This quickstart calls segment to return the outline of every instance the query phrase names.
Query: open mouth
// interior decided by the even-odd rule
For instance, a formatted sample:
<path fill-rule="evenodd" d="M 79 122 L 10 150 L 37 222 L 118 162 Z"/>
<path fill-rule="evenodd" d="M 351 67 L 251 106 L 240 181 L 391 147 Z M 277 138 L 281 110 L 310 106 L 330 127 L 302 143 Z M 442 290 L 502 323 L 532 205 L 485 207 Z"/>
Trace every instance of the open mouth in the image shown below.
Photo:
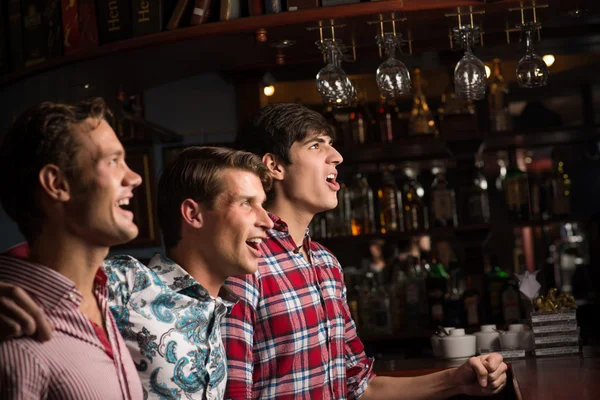
<path fill-rule="evenodd" d="M 129 214 L 133 215 L 132 206 L 132 204 L 130 204 L 130 200 L 129 198 L 125 198 L 125 199 L 118 200 L 115 204 L 117 208 L 124 212 L 125 214 Z"/>
<path fill-rule="evenodd" d="M 339 184 L 336 180 L 336 175 L 333 173 L 329 173 L 331 174 L 327 175 L 326 180 L 330 187 L 336 191 L 340 189 L 340 185 Z"/>
<path fill-rule="evenodd" d="M 261 254 L 260 245 L 263 241 L 262 238 L 252 238 L 247 240 L 246 239 L 246 244 L 249 246 L 252 251 L 256 256 L 260 256 Z"/>

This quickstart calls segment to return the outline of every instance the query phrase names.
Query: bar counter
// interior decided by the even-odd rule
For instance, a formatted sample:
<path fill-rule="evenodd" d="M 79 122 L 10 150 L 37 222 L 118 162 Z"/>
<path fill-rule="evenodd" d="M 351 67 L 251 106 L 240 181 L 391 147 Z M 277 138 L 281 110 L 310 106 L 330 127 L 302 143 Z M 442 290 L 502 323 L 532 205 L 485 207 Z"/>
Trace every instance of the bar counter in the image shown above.
<path fill-rule="evenodd" d="M 506 361 L 509 367 L 507 387 L 499 394 L 486 399 L 546 400 L 574 399 L 581 400 L 600 399 L 600 358 L 596 355 L 592 357 L 576 357 L 530 358 Z M 376 374 L 384 376 L 418 376 L 461 365 L 466 360 L 411 359 L 407 360 L 376 360 L 374 368 Z M 461 396 L 457 398 L 473 398 L 471 397 Z"/>

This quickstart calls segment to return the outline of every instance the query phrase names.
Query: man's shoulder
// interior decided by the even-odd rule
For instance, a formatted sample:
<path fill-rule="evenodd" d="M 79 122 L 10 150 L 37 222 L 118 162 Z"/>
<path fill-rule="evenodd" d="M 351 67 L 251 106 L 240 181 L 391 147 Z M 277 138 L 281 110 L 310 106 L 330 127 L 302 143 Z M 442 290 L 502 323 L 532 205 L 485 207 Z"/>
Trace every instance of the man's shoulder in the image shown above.
<path fill-rule="evenodd" d="M 22 337 L 0 342 L 0 364 L 4 365 L 17 365 L 26 360 L 33 362 L 38 365 L 45 364 L 44 349 L 52 347 L 52 339 L 48 342 L 42 342 L 30 337 Z"/>

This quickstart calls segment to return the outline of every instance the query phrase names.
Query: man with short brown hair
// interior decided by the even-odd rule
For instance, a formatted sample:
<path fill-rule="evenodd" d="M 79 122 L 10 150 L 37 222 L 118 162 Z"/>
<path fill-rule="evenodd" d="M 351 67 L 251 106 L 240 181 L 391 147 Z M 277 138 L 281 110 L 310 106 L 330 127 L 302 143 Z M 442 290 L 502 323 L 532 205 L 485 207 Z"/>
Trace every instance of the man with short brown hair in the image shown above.
<path fill-rule="evenodd" d="M 133 196 L 132 190 L 141 184 L 141 177 L 128 168 L 123 147 L 105 119 L 108 112 L 101 98 L 73 105 L 46 102 L 30 108 L 17 120 L 0 147 L 0 180 L 6 188 L 0 195 L 0 202 L 9 216 L 17 222 L 19 228 L 30 244 L 28 259 L 0 255 L 0 280 L 20 286 L 29 294 L 57 329 L 49 343 L 40 343 L 30 338 L 18 338 L 0 344 L 0 399 L 48 398 L 53 399 L 141 399 L 142 389 L 134 365 L 107 305 L 106 276 L 99 268 L 110 247 L 132 240 L 138 233 L 132 213 L 119 207 Z"/>

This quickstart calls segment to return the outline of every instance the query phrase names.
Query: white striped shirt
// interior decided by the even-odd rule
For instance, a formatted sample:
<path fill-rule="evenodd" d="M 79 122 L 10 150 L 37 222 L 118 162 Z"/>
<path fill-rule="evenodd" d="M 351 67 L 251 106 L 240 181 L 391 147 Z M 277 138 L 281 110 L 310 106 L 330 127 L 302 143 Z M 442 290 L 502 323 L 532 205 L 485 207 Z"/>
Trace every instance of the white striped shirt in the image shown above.
<path fill-rule="evenodd" d="M 13 339 L 0 344 L 0 399 L 30 400 L 35 398 L 70 400 L 120 399 L 135 400 L 143 398 L 141 384 L 134 364 L 107 305 L 106 275 L 99 269 L 95 283 L 95 295 L 104 317 L 112 358 L 100 339 L 91 321 L 78 309 L 82 296 L 72 281 L 52 269 L 16 258 L 0 255 L 0 281 L 21 286 L 43 309 L 48 319 L 56 326 L 51 340 L 42 343 L 30 338 Z"/>

